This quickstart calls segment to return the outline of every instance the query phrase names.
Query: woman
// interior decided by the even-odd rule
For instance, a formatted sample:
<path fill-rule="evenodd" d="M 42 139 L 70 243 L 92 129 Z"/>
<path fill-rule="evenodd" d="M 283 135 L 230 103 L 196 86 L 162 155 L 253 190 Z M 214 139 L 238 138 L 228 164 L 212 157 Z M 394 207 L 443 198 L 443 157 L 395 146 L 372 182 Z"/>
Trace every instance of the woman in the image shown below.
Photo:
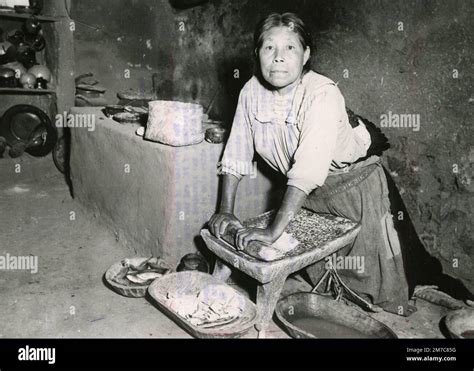
<path fill-rule="evenodd" d="M 210 232 L 219 238 L 230 223 L 242 227 L 234 212 L 235 195 L 239 182 L 251 164 L 255 151 L 274 169 L 288 178 L 286 193 L 274 221 L 267 229 L 241 228 L 236 237 L 237 249 L 243 249 L 253 240 L 271 244 L 280 237 L 291 219 L 302 207 L 347 218 L 361 223 L 361 230 L 353 244 L 342 250 L 339 254 L 364 257 L 365 270 L 338 270 L 339 276 L 349 287 L 371 303 L 398 314 L 407 315 L 408 290 L 397 233 L 394 229 L 388 196 L 387 182 L 378 156 L 367 156 L 371 140 L 368 132 L 363 125 L 353 129 L 349 122 L 343 97 L 333 81 L 309 69 L 311 38 L 302 20 L 292 13 L 278 14 L 274 13 L 265 18 L 257 27 L 254 38 L 255 52 L 259 66 L 259 73 L 250 79 L 241 91 L 230 136 L 222 159 L 223 193 L 219 211 L 209 221 Z M 324 264 L 318 263 L 306 269 L 315 285 L 324 272 Z"/>

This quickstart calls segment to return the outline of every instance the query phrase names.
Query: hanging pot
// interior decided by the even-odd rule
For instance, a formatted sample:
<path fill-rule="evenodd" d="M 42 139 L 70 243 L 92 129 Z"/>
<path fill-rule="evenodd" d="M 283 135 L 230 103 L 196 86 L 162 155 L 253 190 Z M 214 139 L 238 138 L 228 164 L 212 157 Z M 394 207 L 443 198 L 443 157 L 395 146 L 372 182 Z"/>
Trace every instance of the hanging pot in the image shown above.
<path fill-rule="evenodd" d="M 36 64 L 36 54 L 35 50 L 30 47 L 26 45 L 20 45 L 17 50 L 17 54 L 16 59 L 17 60 L 24 65 L 28 69 L 32 67 Z"/>
<path fill-rule="evenodd" d="M 24 43 L 25 41 L 25 35 L 23 32 L 23 31 L 17 29 L 15 30 L 9 31 L 6 38 L 7 40 L 8 41 L 14 45 L 18 46 Z"/>
<path fill-rule="evenodd" d="M 25 42 L 33 49 L 37 52 L 39 52 L 43 50 L 46 46 L 46 42 L 44 38 L 41 34 L 37 34 L 39 35 L 30 36 L 25 38 Z"/>
<path fill-rule="evenodd" d="M 39 20 L 34 17 L 30 17 L 32 18 L 26 20 L 22 27 L 23 32 L 26 34 L 35 36 L 38 35 L 41 29 L 41 24 Z"/>

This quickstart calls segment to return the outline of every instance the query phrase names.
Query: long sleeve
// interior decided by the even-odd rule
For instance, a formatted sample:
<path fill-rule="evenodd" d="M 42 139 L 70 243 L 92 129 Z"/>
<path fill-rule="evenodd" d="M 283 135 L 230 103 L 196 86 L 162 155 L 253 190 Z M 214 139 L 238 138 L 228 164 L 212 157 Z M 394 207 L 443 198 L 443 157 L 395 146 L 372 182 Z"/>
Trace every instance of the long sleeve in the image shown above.
<path fill-rule="evenodd" d="M 227 142 L 223 157 L 221 163 L 221 172 L 231 174 L 240 179 L 245 175 L 249 175 L 252 168 L 252 162 L 254 155 L 254 146 L 249 115 L 249 103 L 245 93 L 245 86 L 240 94 L 232 126 L 231 133 Z"/>
<path fill-rule="evenodd" d="M 318 92 L 310 104 L 302 123 L 300 137 L 291 168 L 287 175 L 288 177 L 288 185 L 296 187 L 309 195 L 311 191 L 323 185 L 328 175 L 336 147 L 338 132 L 338 128 L 342 119 L 341 109 L 345 106 L 344 99 L 336 86 L 331 84 L 325 86 Z"/>

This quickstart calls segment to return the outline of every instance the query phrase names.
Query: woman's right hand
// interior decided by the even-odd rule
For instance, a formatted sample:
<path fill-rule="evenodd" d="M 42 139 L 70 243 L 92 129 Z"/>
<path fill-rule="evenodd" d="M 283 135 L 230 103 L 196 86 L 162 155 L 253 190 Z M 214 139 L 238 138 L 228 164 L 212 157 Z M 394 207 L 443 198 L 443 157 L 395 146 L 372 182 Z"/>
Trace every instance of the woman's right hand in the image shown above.
<path fill-rule="evenodd" d="M 243 226 L 237 217 L 233 214 L 224 212 L 225 213 L 217 213 L 213 215 L 210 219 L 208 223 L 210 231 L 215 237 L 220 238 L 224 233 L 228 225 L 235 225 L 238 229 L 243 228 Z"/>

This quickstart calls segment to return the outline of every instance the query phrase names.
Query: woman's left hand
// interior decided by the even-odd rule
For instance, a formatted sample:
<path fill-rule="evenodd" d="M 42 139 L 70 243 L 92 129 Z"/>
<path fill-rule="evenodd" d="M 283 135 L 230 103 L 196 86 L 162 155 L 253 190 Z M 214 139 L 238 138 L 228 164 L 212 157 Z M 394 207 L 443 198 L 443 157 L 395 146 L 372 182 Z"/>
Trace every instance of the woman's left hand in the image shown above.
<path fill-rule="evenodd" d="M 278 238 L 270 229 L 250 228 L 241 228 L 236 234 L 236 246 L 237 250 L 242 250 L 246 248 L 251 241 L 258 241 L 270 245 L 274 243 Z"/>

